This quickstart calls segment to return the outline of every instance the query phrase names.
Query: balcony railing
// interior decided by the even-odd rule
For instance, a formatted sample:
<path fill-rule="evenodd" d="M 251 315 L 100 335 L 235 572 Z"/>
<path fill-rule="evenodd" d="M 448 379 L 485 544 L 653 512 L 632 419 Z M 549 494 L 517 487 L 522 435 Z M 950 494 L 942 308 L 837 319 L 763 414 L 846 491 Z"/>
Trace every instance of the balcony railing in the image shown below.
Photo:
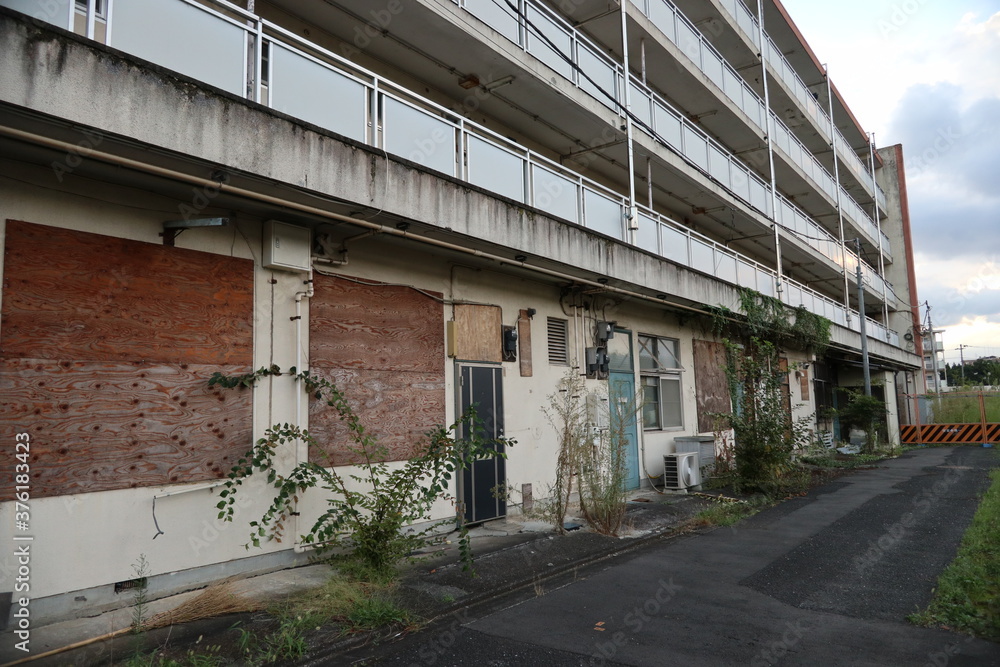
<path fill-rule="evenodd" d="M 642 13 L 654 23 L 672 43 L 676 45 L 696 66 L 712 80 L 737 107 L 741 109 L 758 128 L 766 132 L 765 124 L 766 112 L 763 101 L 742 77 L 710 43 L 704 37 L 698 28 L 690 21 L 671 3 L 666 0 L 632 0 Z"/>
<path fill-rule="evenodd" d="M 775 142 L 784 152 L 831 201 L 836 202 L 839 188 L 841 195 L 842 208 L 850 220 L 869 237 L 869 241 L 877 248 L 881 234 L 883 252 L 890 254 L 889 241 L 869 216 L 843 187 L 838 186 L 833 176 L 773 111 L 764 109 L 764 102 L 742 77 L 703 36 L 696 26 L 692 23 L 668 0 L 633 0 L 634 4 L 704 73 L 764 132 L 768 131 L 761 122 L 769 115 L 774 125 Z M 829 142 L 829 118 L 809 94 L 805 100 L 807 109 L 826 119 L 826 137 Z M 853 169 L 861 168 L 861 163 L 851 150 L 845 160 Z M 871 175 L 865 172 L 867 180 L 863 182 L 870 192 Z M 842 143 L 847 144 L 838 131 L 837 135 Z"/>
<path fill-rule="evenodd" d="M 766 60 L 792 92 L 803 110 L 812 117 L 816 126 L 828 143 L 836 142 L 838 153 L 868 193 L 872 195 L 872 184 L 875 188 L 875 196 L 880 207 L 886 208 L 886 197 L 884 191 L 876 184 L 872 183 L 872 176 L 868 168 L 855 153 L 839 130 L 836 130 L 836 137 L 831 140 L 830 133 L 831 122 L 828 114 L 817 102 L 813 95 L 779 48 L 765 31 L 767 47 L 763 52 Z M 741 0 L 720 0 L 720 4 L 727 10 L 741 29 L 751 38 L 754 45 L 760 50 L 758 21 Z"/>
<path fill-rule="evenodd" d="M 631 242 L 625 227 L 626 197 L 447 109 L 239 7 L 222 0 L 211 0 L 211 6 L 192 0 L 131 0 L 110 5 L 108 44 L 146 60 L 350 138 L 401 156 L 423 166 L 625 242 Z M 653 210 L 641 206 L 635 243 L 638 247 L 731 284 L 745 286 L 773 296 L 777 272 L 698 233 Z M 857 314 L 815 291 L 786 278 L 785 303 L 803 306 L 844 326 L 857 322 Z M 71 12 L 36 17 L 70 29 Z M 172 36 L 181 32 L 199 37 L 178 50 Z M 22 9 L 20 0 L 0 0 L 0 5 Z M 892 331 L 882 335 L 873 327 L 874 337 L 890 340 Z M 711 164 L 711 145 L 705 144 L 706 155 Z M 682 146 L 687 136 L 681 131 Z"/>

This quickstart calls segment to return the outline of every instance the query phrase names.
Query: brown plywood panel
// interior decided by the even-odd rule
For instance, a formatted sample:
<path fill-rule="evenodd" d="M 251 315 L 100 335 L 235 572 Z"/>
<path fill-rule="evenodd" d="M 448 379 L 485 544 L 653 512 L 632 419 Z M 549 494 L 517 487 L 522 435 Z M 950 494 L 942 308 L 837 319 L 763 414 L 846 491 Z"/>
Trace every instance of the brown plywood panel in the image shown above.
<path fill-rule="evenodd" d="M 347 397 L 349 403 L 359 416 L 364 427 L 383 445 L 388 448 L 387 461 L 405 460 L 412 457 L 416 449 L 425 439 L 425 432 L 445 423 L 445 385 L 443 372 L 431 373 L 403 372 L 392 370 L 346 369 L 314 369 L 317 374 L 334 382 Z M 342 465 L 358 462 L 358 457 L 347 448 L 350 443 L 346 429 L 333 409 L 312 397 L 310 404 L 310 431 L 330 458 L 326 458 L 314 451 L 310 453 L 310 460 L 325 465 Z"/>
<path fill-rule="evenodd" d="M 697 407 L 698 411 L 698 432 L 712 432 L 716 426 L 712 413 L 731 414 L 731 404 L 728 380 L 726 373 L 726 352 L 724 344 L 696 339 L 693 343 Z"/>
<path fill-rule="evenodd" d="M 499 306 L 477 305 L 455 305 L 456 357 L 461 360 L 502 363 L 502 315 Z"/>
<path fill-rule="evenodd" d="M 82 361 L 144 361 L 181 364 L 252 364 L 253 261 L 16 221 L 7 221 L 0 354 L 6 358 L 55 359 Z"/>
<path fill-rule="evenodd" d="M 408 371 L 443 374 L 444 347 L 443 326 L 444 314 L 442 302 L 411 288 L 381 284 L 365 285 L 331 276 L 315 275 L 315 294 L 310 303 L 310 335 L 311 367 L 316 368 L 343 368 Z M 436 298 L 442 295 L 431 292 Z"/>
<path fill-rule="evenodd" d="M 251 391 L 208 389 L 208 380 L 215 370 L 230 374 L 247 373 L 249 366 L 170 365 L 150 363 L 81 362 L 40 359 L 0 360 L 0 397 L 5 433 L 28 432 L 31 436 L 31 497 L 39 497 L 208 480 L 223 477 L 234 463 L 252 445 Z M 0 478 L 12 479 L 14 459 L 8 455 L 0 464 Z M 0 500 L 9 500 L 14 487 L 7 485 L 0 490 Z"/>
<path fill-rule="evenodd" d="M 800 375 L 799 379 L 800 385 L 801 400 L 806 401 L 810 400 L 810 382 L 807 370 L 804 369 L 799 371 Z"/>
<path fill-rule="evenodd" d="M 520 375 L 523 377 L 529 377 L 533 376 L 532 361 L 531 338 L 531 319 L 528 314 L 527 310 L 520 310 L 518 322 L 519 364 Z"/>

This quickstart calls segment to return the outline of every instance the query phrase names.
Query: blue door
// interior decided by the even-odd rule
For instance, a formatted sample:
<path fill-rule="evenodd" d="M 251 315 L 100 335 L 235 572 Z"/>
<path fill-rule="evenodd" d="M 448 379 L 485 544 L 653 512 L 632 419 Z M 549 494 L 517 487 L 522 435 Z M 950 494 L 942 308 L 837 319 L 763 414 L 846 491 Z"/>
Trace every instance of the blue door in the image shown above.
<path fill-rule="evenodd" d="M 626 488 L 632 490 L 640 487 L 640 474 L 637 417 L 637 408 L 641 403 L 637 396 L 636 391 L 631 332 L 623 329 L 615 329 L 614 335 L 608 342 L 609 368 L 609 418 L 613 433 L 617 429 L 616 421 L 622 420 L 621 428 L 624 433 L 627 442 L 625 454 L 626 476 Z"/>

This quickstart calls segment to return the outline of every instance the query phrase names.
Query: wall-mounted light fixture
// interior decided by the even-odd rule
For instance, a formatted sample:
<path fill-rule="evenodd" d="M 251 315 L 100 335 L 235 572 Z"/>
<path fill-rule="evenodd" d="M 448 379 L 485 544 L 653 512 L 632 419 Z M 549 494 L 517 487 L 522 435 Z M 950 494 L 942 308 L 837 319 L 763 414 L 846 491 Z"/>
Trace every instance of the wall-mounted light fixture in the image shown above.
<path fill-rule="evenodd" d="M 213 218 L 194 218 L 185 220 L 163 221 L 163 231 L 159 234 L 163 239 L 163 244 L 169 246 L 174 246 L 176 237 L 185 230 L 190 229 L 204 227 L 216 227 L 227 226 L 229 222 L 228 218 L 215 217 Z"/>

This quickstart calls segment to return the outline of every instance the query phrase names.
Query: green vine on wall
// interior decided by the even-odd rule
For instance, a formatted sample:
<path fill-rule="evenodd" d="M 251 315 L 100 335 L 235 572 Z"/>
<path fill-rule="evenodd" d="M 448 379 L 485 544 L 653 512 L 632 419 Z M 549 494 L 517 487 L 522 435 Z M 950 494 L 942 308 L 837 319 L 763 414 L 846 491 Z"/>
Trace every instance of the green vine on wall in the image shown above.
<path fill-rule="evenodd" d="M 781 490 L 785 478 L 792 472 L 791 455 L 794 449 L 808 440 L 807 419 L 794 420 L 786 407 L 783 392 L 784 371 L 779 362 L 780 348 L 792 346 L 821 356 L 830 342 L 831 322 L 801 307 L 790 309 L 777 299 L 741 287 L 739 291 L 739 315 L 728 309 L 716 309 L 713 318 L 713 328 L 717 336 L 722 337 L 727 349 L 726 371 L 734 410 L 731 414 L 715 415 L 734 432 L 735 485 L 740 488 L 773 493 Z"/>
<path fill-rule="evenodd" d="M 271 503 L 259 520 L 250 522 L 251 532 L 247 548 L 272 540 L 280 542 L 304 492 L 317 487 L 326 491 L 326 508 L 300 540 L 322 550 L 339 545 L 376 571 L 390 571 L 397 562 L 432 539 L 440 526 L 456 522 L 456 518 L 438 521 L 421 530 L 414 530 L 411 525 L 431 520 L 431 507 L 439 500 L 456 501 L 448 492 L 452 477 L 478 459 L 505 458 L 504 447 L 516 444 L 512 438 L 487 438 L 473 410 L 447 428 L 437 427 L 426 434 L 426 439 L 413 457 L 390 470 L 388 448 L 371 434 L 349 404 L 346 395 L 332 382 L 292 368 L 289 373 L 316 399 L 335 411 L 348 430 L 350 442 L 345 446 L 359 458 L 358 471 L 347 476 L 357 484 L 349 485 L 329 460 L 329 455 L 311 433 L 295 424 L 274 424 L 233 467 L 219 494 L 219 518 L 229 522 L 234 520 L 236 498 L 245 480 L 260 472 L 276 491 Z M 310 450 L 327 459 L 329 468 L 309 460 L 299 462 L 286 474 L 280 473 L 274 461 L 279 446 L 304 442 Z M 228 376 L 215 372 L 208 385 L 228 388 L 249 388 L 263 377 L 282 375 L 281 369 L 273 365 L 244 375 Z M 470 570 L 472 556 L 467 528 L 459 512 L 459 547 L 464 566 Z M 460 430 L 465 434 L 461 439 L 453 436 Z"/>

